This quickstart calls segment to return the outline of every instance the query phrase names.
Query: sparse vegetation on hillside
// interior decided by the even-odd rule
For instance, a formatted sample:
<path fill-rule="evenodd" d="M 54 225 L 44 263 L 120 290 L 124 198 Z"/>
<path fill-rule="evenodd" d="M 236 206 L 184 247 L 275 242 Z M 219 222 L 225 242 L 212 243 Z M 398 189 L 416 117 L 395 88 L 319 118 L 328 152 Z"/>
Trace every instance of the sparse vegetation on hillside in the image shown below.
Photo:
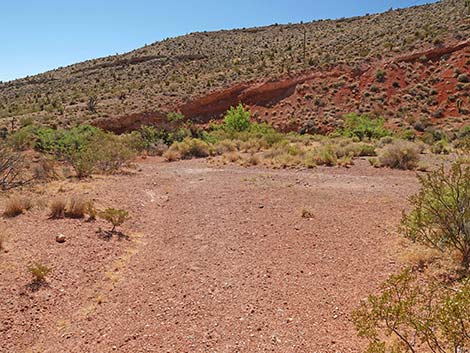
<path fill-rule="evenodd" d="M 161 41 L 127 53 L 88 61 L 27 78 L 0 84 L 0 116 L 6 128 L 16 127 L 28 119 L 47 125 L 73 126 L 78 123 L 94 121 L 101 118 L 123 116 L 133 113 L 160 111 L 172 112 L 179 103 L 240 82 L 276 78 L 305 70 L 323 70 L 334 67 L 345 68 L 360 72 L 364 62 L 378 61 L 470 38 L 470 31 L 465 22 L 466 5 L 464 0 L 445 0 L 439 3 L 405 9 L 391 10 L 381 14 L 332 21 L 326 20 L 300 24 L 276 25 L 264 27 L 226 31 L 194 33 Z M 321 80 L 319 85 L 299 85 L 299 102 L 285 102 L 276 112 L 276 121 L 287 123 L 290 118 L 300 128 L 304 122 L 315 119 L 316 123 L 333 127 L 339 112 L 356 111 L 373 113 L 377 111 L 396 113 L 395 106 L 400 105 L 399 115 L 403 121 L 411 111 L 418 119 L 420 114 L 441 116 L 440 101 L 436 99 L 436 86 L 449 100 L 449 106 L 462 112 L 468 111 L 467 82 L 452 78 L 452 93 L 447 95 L 440 82 L 445 67 L 439 64 L 418 60 L 414 62 L 399 62 L 384 70 L 373 66 L 372 84 L 366 80 L 364 88 L 350 77 L 346 69 L 344 77 Z M 464 70 L 469 65 L 452 60 L 445 64 Z M 172 115 L 169 120 L 180 120 L 181 116 Z M 423 71 L 418 80 L 415 70 Z M 393 93 L 391 98 L 386 96 L 386 90 Z M 361 94 L 359 105 L 357 94 Z"/>

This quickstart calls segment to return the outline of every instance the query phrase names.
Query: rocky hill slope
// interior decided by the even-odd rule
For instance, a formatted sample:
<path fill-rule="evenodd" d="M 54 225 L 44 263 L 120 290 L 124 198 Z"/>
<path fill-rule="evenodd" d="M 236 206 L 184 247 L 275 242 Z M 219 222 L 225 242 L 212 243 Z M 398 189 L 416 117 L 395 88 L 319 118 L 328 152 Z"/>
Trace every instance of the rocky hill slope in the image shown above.
<path fill-rule="evenodd" d="M 31 77 L 0 84 L 0 121 L 6 126 L 18 125 L 25 118 L 52 125 L 72 125 L 78 122 L 90 122 L 117 132 L 135 128 L 142 124 L 163 123 L 168 112 L 180 111 L 187 119 L 202 123 L 218 117 L 231 105 L 241 102 L 250 105 L 258 121 L 269 121 L 282 130 L 297 130 L 307 125 L 315 130 L 328 131 L 340 124 L 342 115 L 351 112 L 363 112 L 385 116 L 392 126 L 422 130 L 431 124 L 449 129 L 464 124 L 470 115 L 470 22 L 464 0 L 446 0 L 433 4 L 389 11 L 385 13 L 354 18 L 226 31 L 195 33 L 162 41 L 128 53 L 84 62 Z"/>

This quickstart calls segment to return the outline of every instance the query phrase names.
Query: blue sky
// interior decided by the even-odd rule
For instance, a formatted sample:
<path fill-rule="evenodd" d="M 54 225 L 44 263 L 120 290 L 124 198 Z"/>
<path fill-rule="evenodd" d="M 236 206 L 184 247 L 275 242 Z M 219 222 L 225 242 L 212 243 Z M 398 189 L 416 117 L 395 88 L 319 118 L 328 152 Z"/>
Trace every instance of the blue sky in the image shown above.
<path fill-rule="evenodd" d="M 0 82 L 42 72 L 88 59 L 126 52 L 167 37 L 171 37 L 196 31 L 225 29 L 266 25 L 274 23 L 291 23 L 320 19 L 345 17 L 385 11 L 391 7 L 405 7 L 433 1 L 427 0 L 369 0 L 365 1 L 343 0 L 236 0 L 229 1 L 217 0 L 201 0 L 197 1 L 181 0 L 79 0 L 4 0 L 0 7 Z"/>

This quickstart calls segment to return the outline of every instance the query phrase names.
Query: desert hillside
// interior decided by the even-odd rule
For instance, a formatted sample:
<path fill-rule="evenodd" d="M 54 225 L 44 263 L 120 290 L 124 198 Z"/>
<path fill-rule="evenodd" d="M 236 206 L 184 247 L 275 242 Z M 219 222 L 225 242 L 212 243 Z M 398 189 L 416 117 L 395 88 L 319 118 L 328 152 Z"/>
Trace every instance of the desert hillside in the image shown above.
<path fill-rule="evenodd" d="M 0 353 L 134 353 L 139 352 L 242 353 L 274 352 L 291 353 L 389 353 L 470 352 L 470 34 L 470 0 L 445 0 L 437 3 L 349 19 L 192 34 L 165 40 L 125 54 L 84 62 L 35 76 L 0 84 Z M 135 2 L 127 2 L 127 10 L 135 8 Z M 80 1 L 94 7 L 93 0 Z M 79 17 L 80 26 L 89 19 Z"/>
<path fill-rule="evenodd" d="M 180 111 L 189 119 L 204 123 L 216 117 L 240 101 L 251 106 L 258 121 L 270 121 L 281 130 L 298 130 L 307 125 L 321 131 L 329 131 L 339 124 L 344 113 L 361 112 L 384 116 L 396 127 L 411 127 L 421 131 L 431 124 L 446 128 L 460 127 L 470 111 L 469 87 L 470 75 L 470 21 L 466 14 L 465 3 L 461 0 L 445 0 L 434 4 L 388 11 L 384 13 L 354 18 L 321 21 L 225 31 L 195 33 L 154 43 L 126 54 L 91 60 L 30 77 L 0 84 L 0 115 L 3 125 L 9 127 L 31 118 L 43 124 L 69 126 L 81 122 L 93 122 L 99 126 L 120 132 L 137 127 L 143 123 L 149 124 L 162 122 L 168 112 Z"/>

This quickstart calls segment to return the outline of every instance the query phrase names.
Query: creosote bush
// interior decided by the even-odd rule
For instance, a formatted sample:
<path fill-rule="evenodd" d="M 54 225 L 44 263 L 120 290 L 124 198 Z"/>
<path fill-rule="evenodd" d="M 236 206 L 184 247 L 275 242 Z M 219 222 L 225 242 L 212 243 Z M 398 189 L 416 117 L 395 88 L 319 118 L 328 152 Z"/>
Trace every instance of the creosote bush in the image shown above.
<path fill-rule="evenodd" d="M 94 173 L 100 173 L 109 174 L 117 171 L 135 156 L 135 152 L 134 148 L 137 144 L 134 139 L 127 136 L 118 136 L 88 125 L 81 125 L 68 130 L 64 129 L 55 129 L 32 125 L 28 125 L 9 136 L 8 141 L 11 146 L 18 150 L 23 150 L 31 148 L 37 151 L 51 156 L 61 161 L 65 161 L 69 163 L 75 171 L 77 176 L 81 178 L 87 177 Z"/>
<path fill-rule="evenodd" d="M 470 165 L 463 161 L 456 161 L 448 172 L 443 167 L 420 177 L 421 191 L 410 199 L 413 209 L 410 213 L 404 215 L 402 222 L 402 230 L 406 237 L 414 241 L 442 251 L 456 251 L 460 253 L 462 266 L 468 270 L 470 266 Z"/>
<path fill-rule="evenodd" d="M 436 258 L 436 252 L 416 257 L 421 263 L 414 272 L 410 268 L 400 274 L 391 276 L 382 286 L 379 294 L 370 296 L 352 315 L 358 334 L 369 341 L 367 352 L 373 353 L 426 352 L 464 352 L 470 345 L 470 167 L 466 159 L 458 159 L 448 171 L 444 167 L 419 177 L 422 189 L 410 199 L 413 209 L 403 216 L 401 230 L 404 236 L 431 251 L 438 251 L 450 260 L 455 252 L 460 253 L 460 263 L 462 271 L 456 271 L 457 276 L 428 275 L 425 263 L 429 257 Z"/>
<path fill-rule="evenodd" d="M 402 274 L 392 276 L 382 285 L 380 294 L 371 296 L 358 309 L 354 311 L 352 317 L 359 336 L 368 339 L 369 345 L 366 352 L 372 353 L 427 352 L 464 352 L 466 347 L 470 346 L 470 282 L 466 281 L 453 287 L 434 281 L 421 279 L 414 273 L 406 269 Z"/>

